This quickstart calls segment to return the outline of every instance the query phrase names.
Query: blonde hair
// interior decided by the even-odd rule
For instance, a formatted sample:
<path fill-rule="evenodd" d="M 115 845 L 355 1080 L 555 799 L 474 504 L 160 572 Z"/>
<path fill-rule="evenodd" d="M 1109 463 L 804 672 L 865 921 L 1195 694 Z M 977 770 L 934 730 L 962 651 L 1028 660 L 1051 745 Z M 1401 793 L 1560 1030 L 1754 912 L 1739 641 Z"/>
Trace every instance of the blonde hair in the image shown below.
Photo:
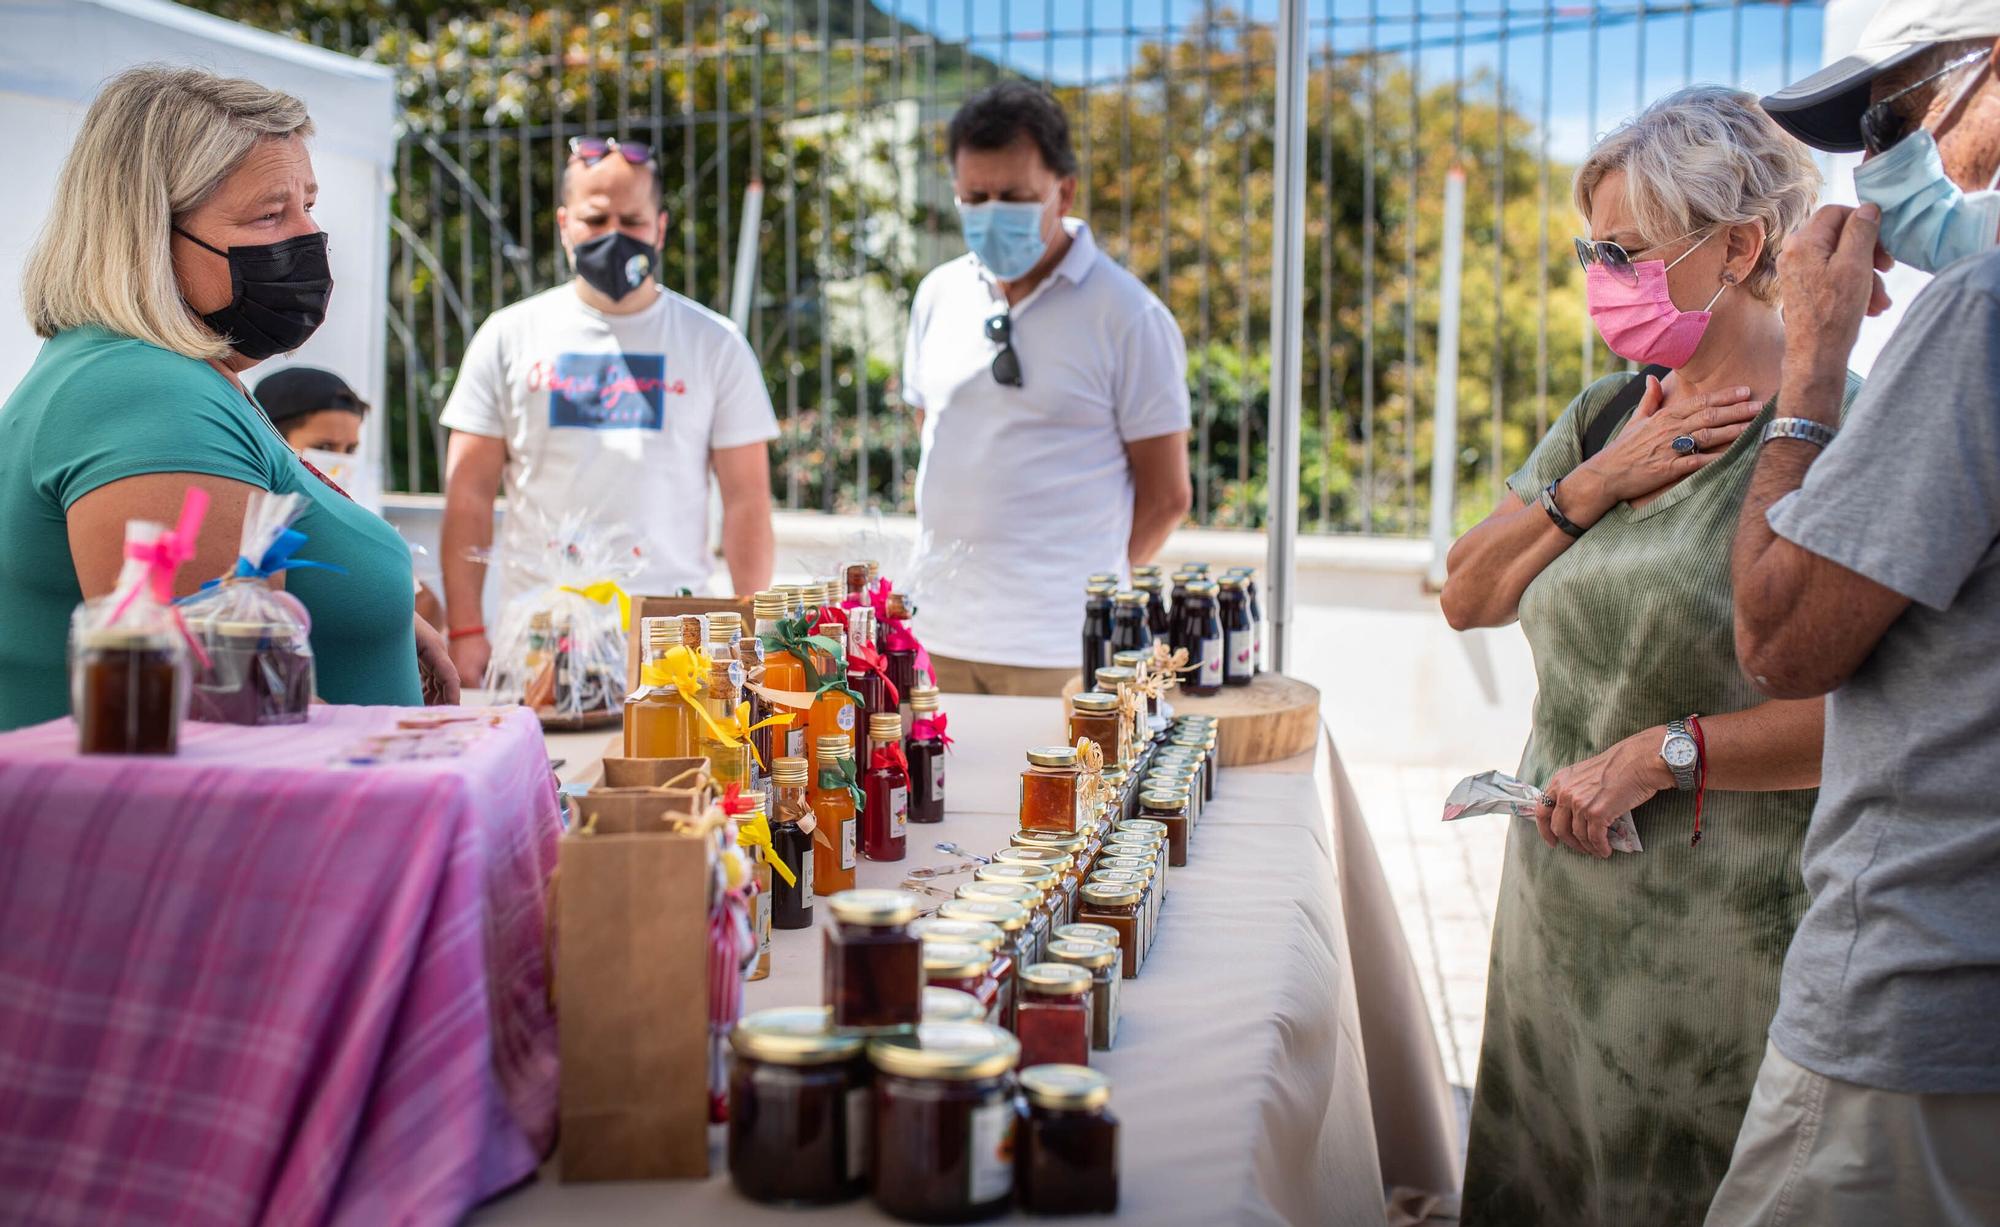
<path fill-rule="evenodd" d="M 212 195 L 261 140 L 311 136 L 312 125 L 303 103 L 289 95 L 240 78 L 227 78 L 199 69 L 150 65 L 132 68 L 113 77 L 92 103 L 58 179 L 54 206 L 26 263 L 22 292 L 26 313 L 37 334 L 45 338 L 70 328 L 95 324 L 198 360 L 221 358 L 230 352 L 228 341 L 206 326 L 186 303 L 171 264 L 170 228 Z"/>
<path fill-rule="evenodd" d="M 1578 211 L 1588 218 L 1592 194 L 1609 172 L 1623 170 L 1625 206 L 1649 248 L 1710 227 L 1757 223 L 1765 239 L 1756 264 L 1742 284 L 1761 300 L 1774 301 L 1777 293 L 1776 257 L 1786 238 L 1807 219 L 1822 181 L 1806 147 L 1777 126 L 1762 110 L 1753 94 L 1705 84 L 1667 94 L 1599 140 L 1575 175 L 1572 198 Z"/>

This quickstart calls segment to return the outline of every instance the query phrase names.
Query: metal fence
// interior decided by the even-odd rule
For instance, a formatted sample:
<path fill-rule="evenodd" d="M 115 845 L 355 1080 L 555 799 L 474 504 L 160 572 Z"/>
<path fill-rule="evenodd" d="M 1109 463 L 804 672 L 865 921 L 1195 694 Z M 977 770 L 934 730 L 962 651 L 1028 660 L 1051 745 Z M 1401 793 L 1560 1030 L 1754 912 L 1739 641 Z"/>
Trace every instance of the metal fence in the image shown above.
<path fill-rule="evenodd" d="M 664 280 L 684 295 L 739 317 L 764 366 L 783 434 L 774 452 L 777 499 L 791 508 L 909 510 L 918 438 L 895 393 L 907 303 L 923 272 L 960 251 L 941 145 L 944 122 L 966 92 L 1008 75 L 1046 81 L 1069 109 L 1083 166 L 1079 208 L 1106 251 L 1150 284 L 1177 316 L 1189 345 L 1197 522 L 1211 526 L 1254 526 L 1264 518 L 1264 419 L 1268 379 L 1275 0 L 1230 9 L 1196 0 L 764 0 L 756 6 L 687 2 L 479 9 L 477 16 L 409 24 L 315 24 L 301 36 L 397 68 L 405 110 L 394 194 L 388 407 L 396 485 L 438 489 L 442 447 L 436 420 L 471 332 L 489 312 L 567 277 L 552 219 L 567 138 L 590 132 L 649 141 L 659 150 L 673 220 Z M 1582 384 L 1616 364 L 1590 332 L 1570 243 L 1569 172 L 1591 137 L 1657 95 L 1692 80 L 1771 88 L 1817 62 L 1821 14 L 1815 4 L 1749 0 L 1560 4 L 1326 0 L 1311 7 L 1302 524 L 1308 531 L 1422 534 L 1429 513 L 1419 492 L 1439 456 L 1430 423 L 1442 182 L 1453 166 L 1468 176 L 1458 435 L 1442 458 L 1457 467 L 1460 518 L 1477 516 Z M 747 212 L 753 270 L 736 267 Z"/>

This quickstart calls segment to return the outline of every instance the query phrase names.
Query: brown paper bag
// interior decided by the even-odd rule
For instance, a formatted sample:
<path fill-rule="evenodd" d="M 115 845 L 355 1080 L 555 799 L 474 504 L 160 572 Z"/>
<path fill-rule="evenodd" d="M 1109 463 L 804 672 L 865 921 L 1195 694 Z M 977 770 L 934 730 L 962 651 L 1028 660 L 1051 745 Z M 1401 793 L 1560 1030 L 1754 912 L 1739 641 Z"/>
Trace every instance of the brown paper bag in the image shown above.
<path fill-rule="evenodd" d="M 755 630 L 754 601 L 748 597 L 677 597 L 641 595 L 632 597 L 631 620 L 628 632 L 628 693 L 638 688 L 643 628 L 642 618 L 708 613 L 722 611 L 739 613 L 746 636 Z"/>
<path fill-rule="evenodd" d="M 628 758 L 607 756 L 601 760 L 603 771 L 601 783 L 592 790 L 635 788 L 654 789 L 670 785 L 691 771 L 705 766 L 706 760 L 698 757 L 678 758 Z"/>
<path fill-rule="evenodd" d="M 565 1182 L 705 1177 L 709 1171 L 707 1070 L 709 996 L 707 970 L 708 897 L 714 842 L 709 822 L 694 815 L 706 791 L 691 789 L 599 789 L 577 799 L 578 821 L 560 842 L 556 916 L 560 946 L 555 961 L 560 1043 L 560 1167 Z"/>

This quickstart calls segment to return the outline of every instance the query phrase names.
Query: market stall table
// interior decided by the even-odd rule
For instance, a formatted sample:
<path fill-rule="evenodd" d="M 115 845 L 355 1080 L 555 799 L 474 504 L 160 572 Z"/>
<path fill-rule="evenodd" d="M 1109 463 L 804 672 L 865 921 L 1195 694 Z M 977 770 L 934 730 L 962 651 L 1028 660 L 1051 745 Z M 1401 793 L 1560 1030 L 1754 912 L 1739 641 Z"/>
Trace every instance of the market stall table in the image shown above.
<path fill-rule="evenodd" d="M 10 1224 L 146 1222 L 221 1223 L 443 1224 L 531 1172 L 552 1141 L 557 1053 L 545 966 L 545 897 L 560 828 L 538 723 L 519 708 L 483 721 L 455 755 L 389 766 L 337 767 L 345 750 L 417 713 L 407 709 L 314 706 L 309 724 L 258 728 L 187 723 L 176 758 L 78 757 L 70 721 L 0 734 L 0 1220 Z"/>
<path fill-rule="evenodd" d="M 1113 1109 L 1123 1123 L 1120 1221 L 1163 1227 L 1175 1225 L 1382 1223 L 1387 1193 L 1400 1214 L 1454 1202 L 1459 1178 L 1452 1100 L 1408 952 L 1371 843 L 1330 740 L 1314 753 L 1264 767 L 1228 768 L 1194 838 L 1189 865 L 1170 872 L 1170 895 L 1143 975 L 1125 983 L 1118 1047 L 1091 1060 L 1114 1080 Z M 982 853 L 1005 845 L 1015 825 L 1018 774 L 1024 748 L 1062 738 L 1060 707 L 1054 700 L 946 696 L 956 746 L 948 761 L 946 822 L 909 828 L 909 858 L 898 864 L 861 863 L 860 886 L 895 886 L 909 868 L 954 860 L 930 847 L 942 839 Z M 886 1221 L 866 1199 L 813 1212 L 762 1207 L 737 1196 L 726 1179 L 718 1130 L 713 1175 L 708 1181 L 562 1185 L 552 1162 L 535 1184 L 493 1202 L 474 1215 L 480 1227 L 659 1223 L 832 1224 Z M 775 933 L 772 976 L 748 986 L 747 1009 L 819 1003 L 822 905 L 814 929 Z M 602 733 L 551 738 L 567 779 L 591 779 L 589 760 L 607 744 Z"/>

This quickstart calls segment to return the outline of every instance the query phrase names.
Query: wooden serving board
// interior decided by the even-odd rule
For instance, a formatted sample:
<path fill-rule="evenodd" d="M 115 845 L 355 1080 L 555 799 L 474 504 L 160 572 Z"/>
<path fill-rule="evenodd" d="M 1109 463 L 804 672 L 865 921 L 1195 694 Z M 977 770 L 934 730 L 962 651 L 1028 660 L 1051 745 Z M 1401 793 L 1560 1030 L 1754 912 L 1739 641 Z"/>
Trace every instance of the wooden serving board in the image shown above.
<path fill-rule="evenodd" d="M 1216 695 L 1199 697 L 1176 691 L 1170 701 L 1176 713 L 1211 715 L 1218 718 L 1218 748 L 1223 766 L 1257 764 L 1295 756 L 1313 749 L 1320 725 L 1320 694 L 1314 686 L 1282 674 L 1259 673 L 1248 687 L 1224 687 Z M 1068 698 L 1082 689 L 1081 679 L 1072 679 L 1064 689 L 1065 718 L 1068 711 Z"/>

